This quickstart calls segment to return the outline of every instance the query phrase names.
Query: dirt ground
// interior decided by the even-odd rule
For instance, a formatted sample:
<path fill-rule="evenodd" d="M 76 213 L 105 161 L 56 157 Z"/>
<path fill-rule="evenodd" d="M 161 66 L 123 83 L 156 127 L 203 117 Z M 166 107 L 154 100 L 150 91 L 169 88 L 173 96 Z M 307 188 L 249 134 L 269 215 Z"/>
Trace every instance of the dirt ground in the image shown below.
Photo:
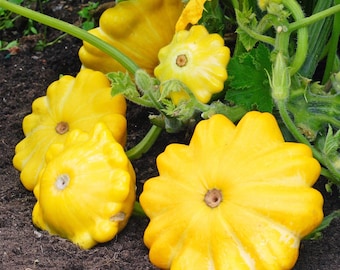
<path fill-rule="evenodd" d="M 139 270 L 155 269 L 148 260 L 148 251 L 142 240 L 144 230 L 148 222 L 147 218 L 135 217 L 131 218 L 126 228 L 111 241 L 97 246 L 87 251 L 82 250 L 68 241 L 57 236 L 53 236 L 34 227 L 31 220 L 31 212 L 35 203 L 35 199 L 32 193 L 24 189 L 20 181 L 18 172 L 12 166 L 15 145 L 24 137 L 21 125 L 23 117 L 31 112 L 31 104 L 35 98 L 44 95 L 48 85 L 59 78 L 60 74 L 76 75 L 80 67 L 77 52 L 82 43 L 78 40 L 68 36 L 60 42 L 47 48 L 42 52 L 32 51 L 29 45 L 31 41 L 25 41 L 16 55 L 9 55 L 8 51 L 0 51 L 0 109 L 1 113 L 0 122 L 0 227 L 0 269 L 8 270 L 15 269 L 63 269 L 67 270 L 96 269 L 128 269 Z M 322 239 L 310 241 L 302 241 L 299 259 L 294 269 L 299 270 L 340 270 L 340 220 L 335 220 L 324 232 Z M 144 181 L 158 173 L 155 167 L 155 158 L 170 142 L 181 142 L 186 143 L 188 139 L 185 133 L 181 134 L 169 134 L 163 133 L 152 149 L 141 159 L 133 163 L 137 176 L 137 193 L 141 192 Z M 128 115 L 128 148 L 140 140 L 150 127 L 147 117 L 149 111 L 129 104 Z M 74 23 L 78 20 L 75 12 L 81 8 L 78 1 L 53 1 L 46 3 L 44 12 Z M 325 181 L 321 180 L 317 183 L 317 187 L 325 196 L 325 214 L 340 208 L 339 192 L 335 188 L 332 194 L 326 193 L 324 189 Z M 0 40 L 9 40 L 20 37 L 20 32 L 4 31 L 0 33 Z M 61 33 L 48 28 L 47 37 L 51 40 Z"/>

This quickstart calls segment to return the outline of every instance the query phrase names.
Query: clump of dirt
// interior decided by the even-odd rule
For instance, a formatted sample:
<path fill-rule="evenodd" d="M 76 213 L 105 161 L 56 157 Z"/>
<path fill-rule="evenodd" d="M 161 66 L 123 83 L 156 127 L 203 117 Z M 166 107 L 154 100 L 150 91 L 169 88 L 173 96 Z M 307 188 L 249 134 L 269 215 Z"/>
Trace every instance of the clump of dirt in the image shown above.
<path fill-rule="evenodd" d="M 19 173 L 12 166 L 15 145 L 24 138 L 22 131 L 22 118 L 31 112 L 31 104 L 36 98 L 44 95 L 49 84 L 58 79 L 60 74 L 76 75 L 80 68 L 77 52 L 82 42 L 69 36 L 64 37 L 61 41 L 40 52 L 32 50 L 36 37 L 21 38 L 20 26 L 17 30 L 4 31 L 0 33 L 0 40 L 6 40 L 21 39 L 21 46 L 12 55 L 7 51 L 0 52 L 0 87 L 1 97 L 0 140 L 0 151 L 1 155 L 0 164 L 0 243 L 1 269 L 65 269 L 69 270 L 94 269 L 129 269 L 138 270 L 157 269 L 149 262 L 147 249 L 143 243 L 143 233 L 148 223 L 147 218 L 132 216 L 126 228 L 111 241 L 97 246 L 90 250 L 82 250 L 68 241 L 57 236 L 53 236 L 34 227 L 31 220 L 31 212 L 35 203 L 34 195 L 25 189 L 20 182 Z M 335 220 L 329 228 L 324 231 L 323 237 L 319 240 L 302 242 L 299 259 L 294 269 L 318 269 L 336 270 L 340 268 L 340 220 Z M 157 175 L 155 160 L 158 154 L 162 152 L 169 143 L 175 142 L 188 143 L 188 137 L 186 133 L 170 134 L 163 132 L 159 139 L 153 147 L 143 158 L 133 162 L 137 177 L 137 193 L 140 194 L 143 184 L 148 178 Z M 147 132 L 151 125 L 148 119 L 149 110 L 129 104 L 128 113 L 128 147 L 135 145 Z M 76 14 L 82 7 L 78 1 L 62 1 L 50 0 L 44 4 L 44 12 L 72 23 L 80 23 Z M 332 194 L 325 192 L 324 187 L 325 181 L 320 180 L 317 187 L 325 196 L 325 215 L 339 208 L 339 195 L 335 189 Z M 47 40 L 52 40 L 60 35 L 58 31 L 47 28 L 46 33 Z"/>

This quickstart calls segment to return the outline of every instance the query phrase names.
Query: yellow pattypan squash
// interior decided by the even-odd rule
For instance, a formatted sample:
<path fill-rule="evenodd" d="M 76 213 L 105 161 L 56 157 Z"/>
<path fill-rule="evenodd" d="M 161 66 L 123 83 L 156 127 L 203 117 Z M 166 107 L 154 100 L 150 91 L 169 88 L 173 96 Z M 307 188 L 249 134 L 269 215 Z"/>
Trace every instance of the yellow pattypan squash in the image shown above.
<path fill-rule="evenodd" d="M 157 53 L 160 49 L 170 42 L 175 32 L 175 25 L 182 11 L 184 6 L 181 0 L 129 0 L 120 2 L 113 7 L 107 10 L 101 15 L 98 27 L 89 31 L 90 33 L 107 42 L 119 50 L 135 62 L 141 68 L 145 69 L 152 76 L 154 68 L 158 63 Z M 101 71 L 105 73 L 116 71 L 125 71 L 125 69 L 116 61 L 95 47 L 86 42 L 82 46 L 79 51 L 79 57 L 84 67 Z"/>
<path fill-rule="evenodd" d="M 117 141 L 122 144 L 125 144 L 126 138 L 126 103 L 125 98 L 121 95 L 111 97 L 111 91 L 110 82 L 102 72 L 84 69 L 75 77 L 67 75 L 63 76 L 48 87 L 46 96 L 38 98 L 32 103 L 32 113 L 25 117 L 23 121 L 23 130 L 25 138 L 17 144 L 13 161 L 14 167 L 21 171 L 20 177 L 23 184 L 28 190 L 33 190 L 38 178 L 38 174 L 45 164 L 45 154 L 49 146 L 53 143 L 58 143 L 63 142 L 68 131 L 75 129 L 80 129 L 86 131 L 90 131 L 99 120 L 106 123 Z"/>
<path fill-rule="evenodd" d="M 291 269 L 297 260 L 300 240 L 320 224 L 323 218 L 323 199 L 321 194 L 311 187 L 320 175 L 320 166 L 317 160 L 312 157 L 311 149 L 304 144 L 285 142 L 274 117 L 270 113 L 248 112 L 236 126 L 223 115 L 214 115 L 211 119 L 202 121 L 196 126 L 190 145 L 172 144 L 157 158 L 158 176 L 147 180 L 140 198 L 140 203 L 150 220 L 144 235 L 144 242 L 150 250 L 149 256 L 152 263 L 163 269 L 217 269 L 221 270 L 262 269 Z"/>
<path fill-rule="evenodd" d="M 36 226 L 53 234 L 57 234 L 70 240 L 84 249 L 90 248 L 96 244 L 111 240 L 127 223 L 133 209 L 135 198 L 135 176 L 133 168 L 122 147 L 113 137 L 109 129 L 102 123 L 98 123 L 95 127 L 93 133 L 89 134 L 79 130 L 73 130 L 68 134 L 64 144 L 52 144 L 46 154 L 46 166 L 41 172 L 38 183 L 34 189 L 34 194 L 38 201 L 33 210 L 33 222 Z"/>
<path fill-rule="evenodd" d="M 191 27 L 189 31 L 185 30 L 180 31 L 175 34 L 170 44 L 162 48 L 159 52 L 159 56 L 160 64 L 155 68 L 154 73 L 156 77 L 160 82 L 164 82 L 168 80 L 175 79 L 180 81 L 186 85 L 193 93 L 198 100 L 204 103 L 208 103 L 212 95 L 221 91 L 224 89 L 224 83 L 227 78 L 227 70 L 226 68 L 230 58 L 230 51 L 228 47 L 224 46 L 224 40 L 219 34 L 209 34 L 205 27 L 201 25 L 196 25 Z M 178 104 L 181 100 L 190 98 L 184 90 L 177 92 L 171 92 L 170 96 L 174 104 Z"/>

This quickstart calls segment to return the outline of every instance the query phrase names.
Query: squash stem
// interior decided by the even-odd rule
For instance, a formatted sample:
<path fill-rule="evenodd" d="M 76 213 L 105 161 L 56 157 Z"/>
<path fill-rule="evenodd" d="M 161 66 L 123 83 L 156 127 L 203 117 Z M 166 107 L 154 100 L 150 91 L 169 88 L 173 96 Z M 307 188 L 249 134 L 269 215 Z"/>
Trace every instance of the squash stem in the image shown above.
<path fill-rule="evenodd" d="M 250 37 L 254 39 L 273 46 L 275 45 L 275 39 L 271 37 L 264 35 L 258 33 L 250 28 L 246 25 L 241 22 L 237 15 L 238 11 L 236 10 L 235 10 L 238 27 L 248 34 Z"/>
<path fill-rule="evenodd" d="M 296 140 L 300 142 L 305 144 L 310 147 L 313 151 L 314 156 L 319 160 L 322 159 L 322 158 L 319 152 L 315 151 L 314 149 L 308 140 L 304 136 L 304 135 L 300 133 L 300 132 L 296 127 L 294 123 L 288 114 L 286 107 L 285 101 L 281 100 L 279 101 L 277 101 L 277 105 L 281 118 L 283 121 L 285 125 Z"/>
<path fill-rule="evenodd" d="M 308 26 L 314 23 L 327 17 L 335 14 L 339 12 L 340 12 L 340 4 L 338 4 L 334 6 L 314 14 L 310 16 L 291 23 L 289 25 L 289 29 L 288 31 L 292 32 L 302 27 Z"/>
<path fill-rule="evenodd" d="M 142 217 L 146 217 L 146 215 L 143 209 L 138 201 L 135 201 L 133 211 L 133 215 L 135 216 Z"/>
<path fill-rule="evenodd" d="M 118 50 L 102 40 L 86 31 L 80 28 L 68 23 L 49 16 L 15 4 L 5 0 L 0 0 L 0 7 L 10 10 L 10 11 L 38 22 L 56 29 L 71 35 L 72 36 L 87 42 L 96 47 L 113 58 L 126 68 L 128 72 L 134 74 L 139 68 L 132 60 Z"/>
<path fill-rule="evenodd" d="M 157 139 L 160 134 L 162 130 L 163 129 L 155 125 L 153 125 L 143 139 L 135 146 L 127 151 L 126 152 L 127 157 L 131 160 L 137 159 L 139 158 L 150 149 Z"/>
<path fill-rule="evenodd" d="M 298 72 L 301 67 L 303 64 L 307 56 L 308 46 L 308 31 L 307 27 L 302 27 L 300 26 L 297 30 L 297 34 L 296 51 L 294 56 L 290 65 L 290 74 L 293 75 L 297 72 Z M 294 19 L 297 22 L 305 18 L 304 14 L 299 3 L 295 0 L 284 0 L 283 3 L 286 7 L 291 12 Z M 288 32 L 290 35 L 291 31 L 291 28 L 289 26 L 288 28 Z"/>

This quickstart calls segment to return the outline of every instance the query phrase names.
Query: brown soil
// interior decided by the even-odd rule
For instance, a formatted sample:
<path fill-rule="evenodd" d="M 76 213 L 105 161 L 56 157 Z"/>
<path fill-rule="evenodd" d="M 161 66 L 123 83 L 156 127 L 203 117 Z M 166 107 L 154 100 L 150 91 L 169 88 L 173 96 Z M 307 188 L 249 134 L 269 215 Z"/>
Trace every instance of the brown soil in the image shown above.
<path fill-rule="evenodd" d="M 16 55 L 9 55 L 8 51 L 0 51 L 0 88 L 1 96 L 0 141 L 0 151 L 1 155 L 0 164 L 1 171 L 0 178 L 0 252 L 1 260 L 0 269 L 65 269 L 69 270 L 94 269 L 155 269 L 148 260 L 148 251 L 143 242 L 143 232 L 149 222 L 146 218 L 136 217 L 131 218 L 126 228 L 111 241 L 97 246 L 87 251 L 80 249 L 72 243 L 57 236 L 53 236 L 34 227 L 31 220 L 31 212 L 35 202 L 33 194 L 25 189 L 20 182 L 19 173 L 12 166 L 15 145 L 24 138 L 21 125 L 23 117 L 31 112 L 31 104 L 34 99 L 45 94 L 48 85 L 59 78 L 60 74 L 76 75 L 80 67 L 77 52 L 82 42 L 68 36 L 60 42 L 47 48 L 42 52 L 37 52 L 30 49 L 30 41 L 25 40 Z M 302 242 L 299 260 L 294 269 L 305 269 L 336 270 L 340 269 L 340 220 L 334 220 L 330 227 L 325 230 L 322 239 Z M 142 189 L 143 182 L 152 176 L 157 175 L 155 164 L 155 158 L 171 142 L 187 142 L 186 134 L 169 134 L 163 133 L 152 149 L 140 160 L 133 162 L 137 175 L 138 195 Z M 128 116 L 128 148 L 140 140 L 150 127 L 147 117 L 149 110 L 139 108 L 130 104 Z M 72 1 L 62 2 L 54 0 L 45 4 L 44 12 L 74 23 L 79 19 L 75 14 L 80 8 L 78 1 Z M 324 192 L 324 181 L 320 180 L 317 186 L 325 195 L 325 214 L 340 208 L 339 194 L 335 188 L 332 194 Z M 0 33 L 0 39 L 9 41 L 20 36 L 20 32 L 4 31 Z M 60 34 L 57 30 L 47 29 L 47 38 L 51 40 Z M 53 9 L 58 6 L 62 8 Z"/>

